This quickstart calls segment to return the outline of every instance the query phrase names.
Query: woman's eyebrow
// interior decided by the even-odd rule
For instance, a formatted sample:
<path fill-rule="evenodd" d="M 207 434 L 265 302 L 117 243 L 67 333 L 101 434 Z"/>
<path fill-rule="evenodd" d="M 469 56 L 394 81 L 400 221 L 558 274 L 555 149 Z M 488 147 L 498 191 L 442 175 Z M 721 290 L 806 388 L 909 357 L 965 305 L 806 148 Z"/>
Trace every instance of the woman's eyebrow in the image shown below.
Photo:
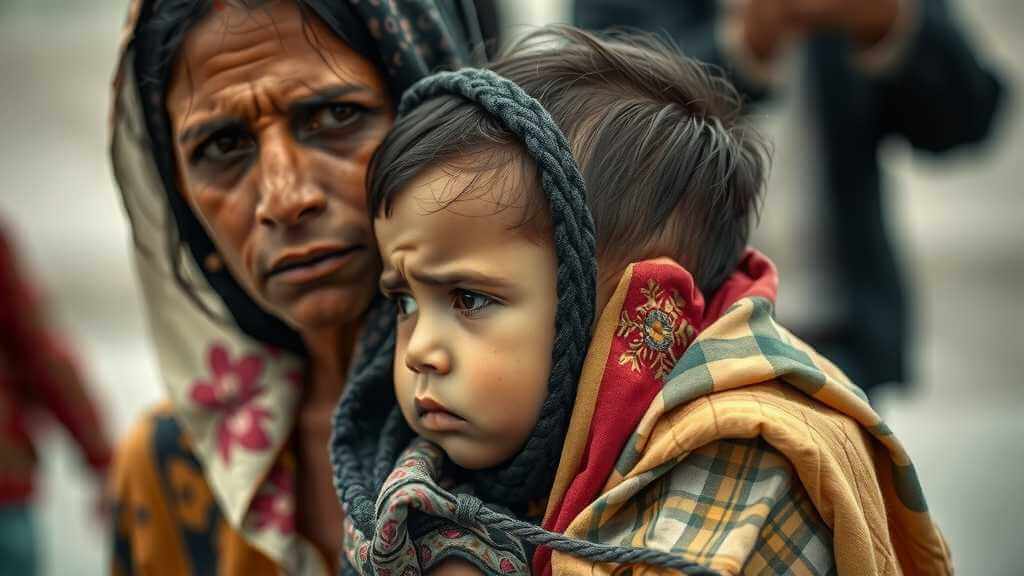
<path fill-rule="evenodd" d="M 317 108 L 326 104 L 332 103 L 344 96 L 355 94 L 372 93 L 370 88 L 361 84 L 337 84 L 318 88 L 311 89 L 313 95 L 291 102 L 288 106 L 288 111 L 292 113 L 305 111 L 311 108 Z"/>
<path fill-rule="evenodd" d="M 240 118 L 234 117 L 223 117 L 205 122 L 198 123 L 183 130 L 179 136 L 179 143 L 186 144 L 192 141 L 200 140 L 222 129 L 240 126 L 243 122 Z"/>
<path fill-rule="evenodd" d="M 307 111 L 331 103 L 344 96 L 355 94 L 373 93 L 370 87 L 361 84 L 345 83 L 347 84 L 337 84 L 316 88 L 310 88 L 312 95 L 296 100 L 288 105 L 289 112 L 293 113 Z M 201 140 L 223 128 L 236 127 L 244 123 L 240 117 L 234 116 L 227 116 L 218 118 L 205 122 L 198 123 L 183 130 L 178 139 L 182 146 L 196 140 Z"/>

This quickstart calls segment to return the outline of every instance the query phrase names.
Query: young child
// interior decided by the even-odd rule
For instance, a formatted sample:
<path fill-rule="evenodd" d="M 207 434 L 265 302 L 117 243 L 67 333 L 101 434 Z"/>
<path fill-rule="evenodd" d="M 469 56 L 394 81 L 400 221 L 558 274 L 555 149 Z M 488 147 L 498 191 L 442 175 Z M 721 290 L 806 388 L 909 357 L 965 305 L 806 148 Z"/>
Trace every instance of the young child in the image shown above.
<path fill-rule="evenodd" d="M 393 343 L 367 341 L 338 414 L 333 449 L 339 494 L 347 511 L 347 558 L 361 574 L 450 570 L 455 559 L 485 573 L 525 572 L 531 549 L 534 573 L 600 573 L 622 567 L 732 573 L 847 573 L 950 572 L 948 552 L 929 516 L 906 454 L 860 393 L 837 369 L 775 323 L 771 314 L 777 279 L 769 261 L 745 246 L 766 174 L 765 146 L 739 117 L 739 102 L 731 86 L 662 42 L 645 36 L 602 38 L 562 26 L 531 34 L 485 71 L 465 71 L 429 77 L 406 93 L 395 127 L 374 156 L 367 195 L 383 266 L 380 289 L 398 311 Z M 497 505 L 565 536 L 561 539 L 497 512 Z"/>

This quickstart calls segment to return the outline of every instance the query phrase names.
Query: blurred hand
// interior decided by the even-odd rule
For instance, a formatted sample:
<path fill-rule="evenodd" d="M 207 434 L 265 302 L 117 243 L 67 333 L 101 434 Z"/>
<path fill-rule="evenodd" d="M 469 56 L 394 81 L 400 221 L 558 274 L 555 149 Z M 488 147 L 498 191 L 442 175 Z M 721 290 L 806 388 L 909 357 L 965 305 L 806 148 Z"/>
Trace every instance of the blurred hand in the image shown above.
<path fill-rule="evenodd" d="M 740 18 L 744 40 L 755 57 L 763 61 L 771 60 L 790 42 L 820 31 L 837 30 L 846 34 L 862 48 L 870 47 L 885 37 L 899 14 L 900 0 L 747 0 L 732 17 Z"/>
<path fill-rule="evenodd" d="M 790 4 L 793 0 L 747 0 L 732 16 L 740 20 L 744 40 L 754 57 L 761 61 L 772 61 L 785 47 L 804 32 L 797 25 L 797 21 L 793 16 Z"/>
<path fill-rule="evenodd" d="M 470 563 L 460 559 L 450 559 L 444 561 L 429 573 L 429 576 L 481 576 L 484 574 Z"/>

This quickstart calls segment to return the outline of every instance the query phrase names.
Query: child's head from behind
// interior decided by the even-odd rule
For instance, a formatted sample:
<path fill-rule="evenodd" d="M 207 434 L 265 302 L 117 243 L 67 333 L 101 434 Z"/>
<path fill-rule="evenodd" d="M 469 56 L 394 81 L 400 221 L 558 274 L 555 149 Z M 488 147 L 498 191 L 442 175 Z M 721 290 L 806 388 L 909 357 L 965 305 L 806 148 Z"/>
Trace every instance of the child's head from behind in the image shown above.
<path fill-rule="evenodd" d="M 767 175 L 767 146 L 741 115 L 741 99 L 730 83 L 658 36 L 643 34 L 618 34 L 600 36 L 569 27 L 555 26 L 533 32 L 511 47 L 489 68 L 515 82 L 544 106 L 568 138 L 586 183 L 588 201 L 595 223 L 602 290 L 598 302 L 603 306 L 628 263 L 658 257 L 669 257 L 683 265 L 693 275 L 703 294 L 711 295 L 733 271 L 744 253 Z"/>
<path fill-rule="evenodd" d="M 517 138 L 481 107 L 454 95 L 430 99 L 400 119 L 375 156 L 370 172 L 369 203 L 383 263 L 382 290 L 399 304 L 399 323 L 394 366 L 395 393 L 406 420 L 416 432 L 438 443 L 458 465 L 474 469 L 495 466 L 515 455 L 532 433 L 547 392 L 555 327 L 557 261 L 548 201 L 540 186 L 538 169 Z M 539 100 L 568 138 L 581 167 L 597 229 L 598 268 L 605 285 L 597 305 L 603 305 L 628 262 L 666 255 L 688 267 L 704 290 L 716 288 L 736 265 L 744 247 L 761 184 L 763 163 L 759 142 L 740 126 L 734 90 L 670 48 L 647 37 L 627 41 L 603 40 L 579 31 L 558 28 L 534 33 L 490 67 Z"/>

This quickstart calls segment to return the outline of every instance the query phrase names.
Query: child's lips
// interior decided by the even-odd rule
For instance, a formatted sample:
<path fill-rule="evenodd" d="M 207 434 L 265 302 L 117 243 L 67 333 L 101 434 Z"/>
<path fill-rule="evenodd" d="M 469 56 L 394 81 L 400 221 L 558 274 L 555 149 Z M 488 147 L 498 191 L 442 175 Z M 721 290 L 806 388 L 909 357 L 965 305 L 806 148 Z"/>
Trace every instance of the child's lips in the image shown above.
<path fill-rule="evenodd" d="M 420 425 L 425 429 L 436 432 L 453 432 L 462 430 L 468 425 L 467 421 L 456 414 L 448 410 L 445 406 L 430 398 L 415 398 L 415 405 L 416 412 Z"/>
<path fill-rule="evenodd" d="M 447 412 L 434 411 L 436 412 L 426 412 L 419 417 L 420 424 L 424 429 L 435 432 L 456 432 L 464 430 L 467 425 L 465 420 Z"/>

